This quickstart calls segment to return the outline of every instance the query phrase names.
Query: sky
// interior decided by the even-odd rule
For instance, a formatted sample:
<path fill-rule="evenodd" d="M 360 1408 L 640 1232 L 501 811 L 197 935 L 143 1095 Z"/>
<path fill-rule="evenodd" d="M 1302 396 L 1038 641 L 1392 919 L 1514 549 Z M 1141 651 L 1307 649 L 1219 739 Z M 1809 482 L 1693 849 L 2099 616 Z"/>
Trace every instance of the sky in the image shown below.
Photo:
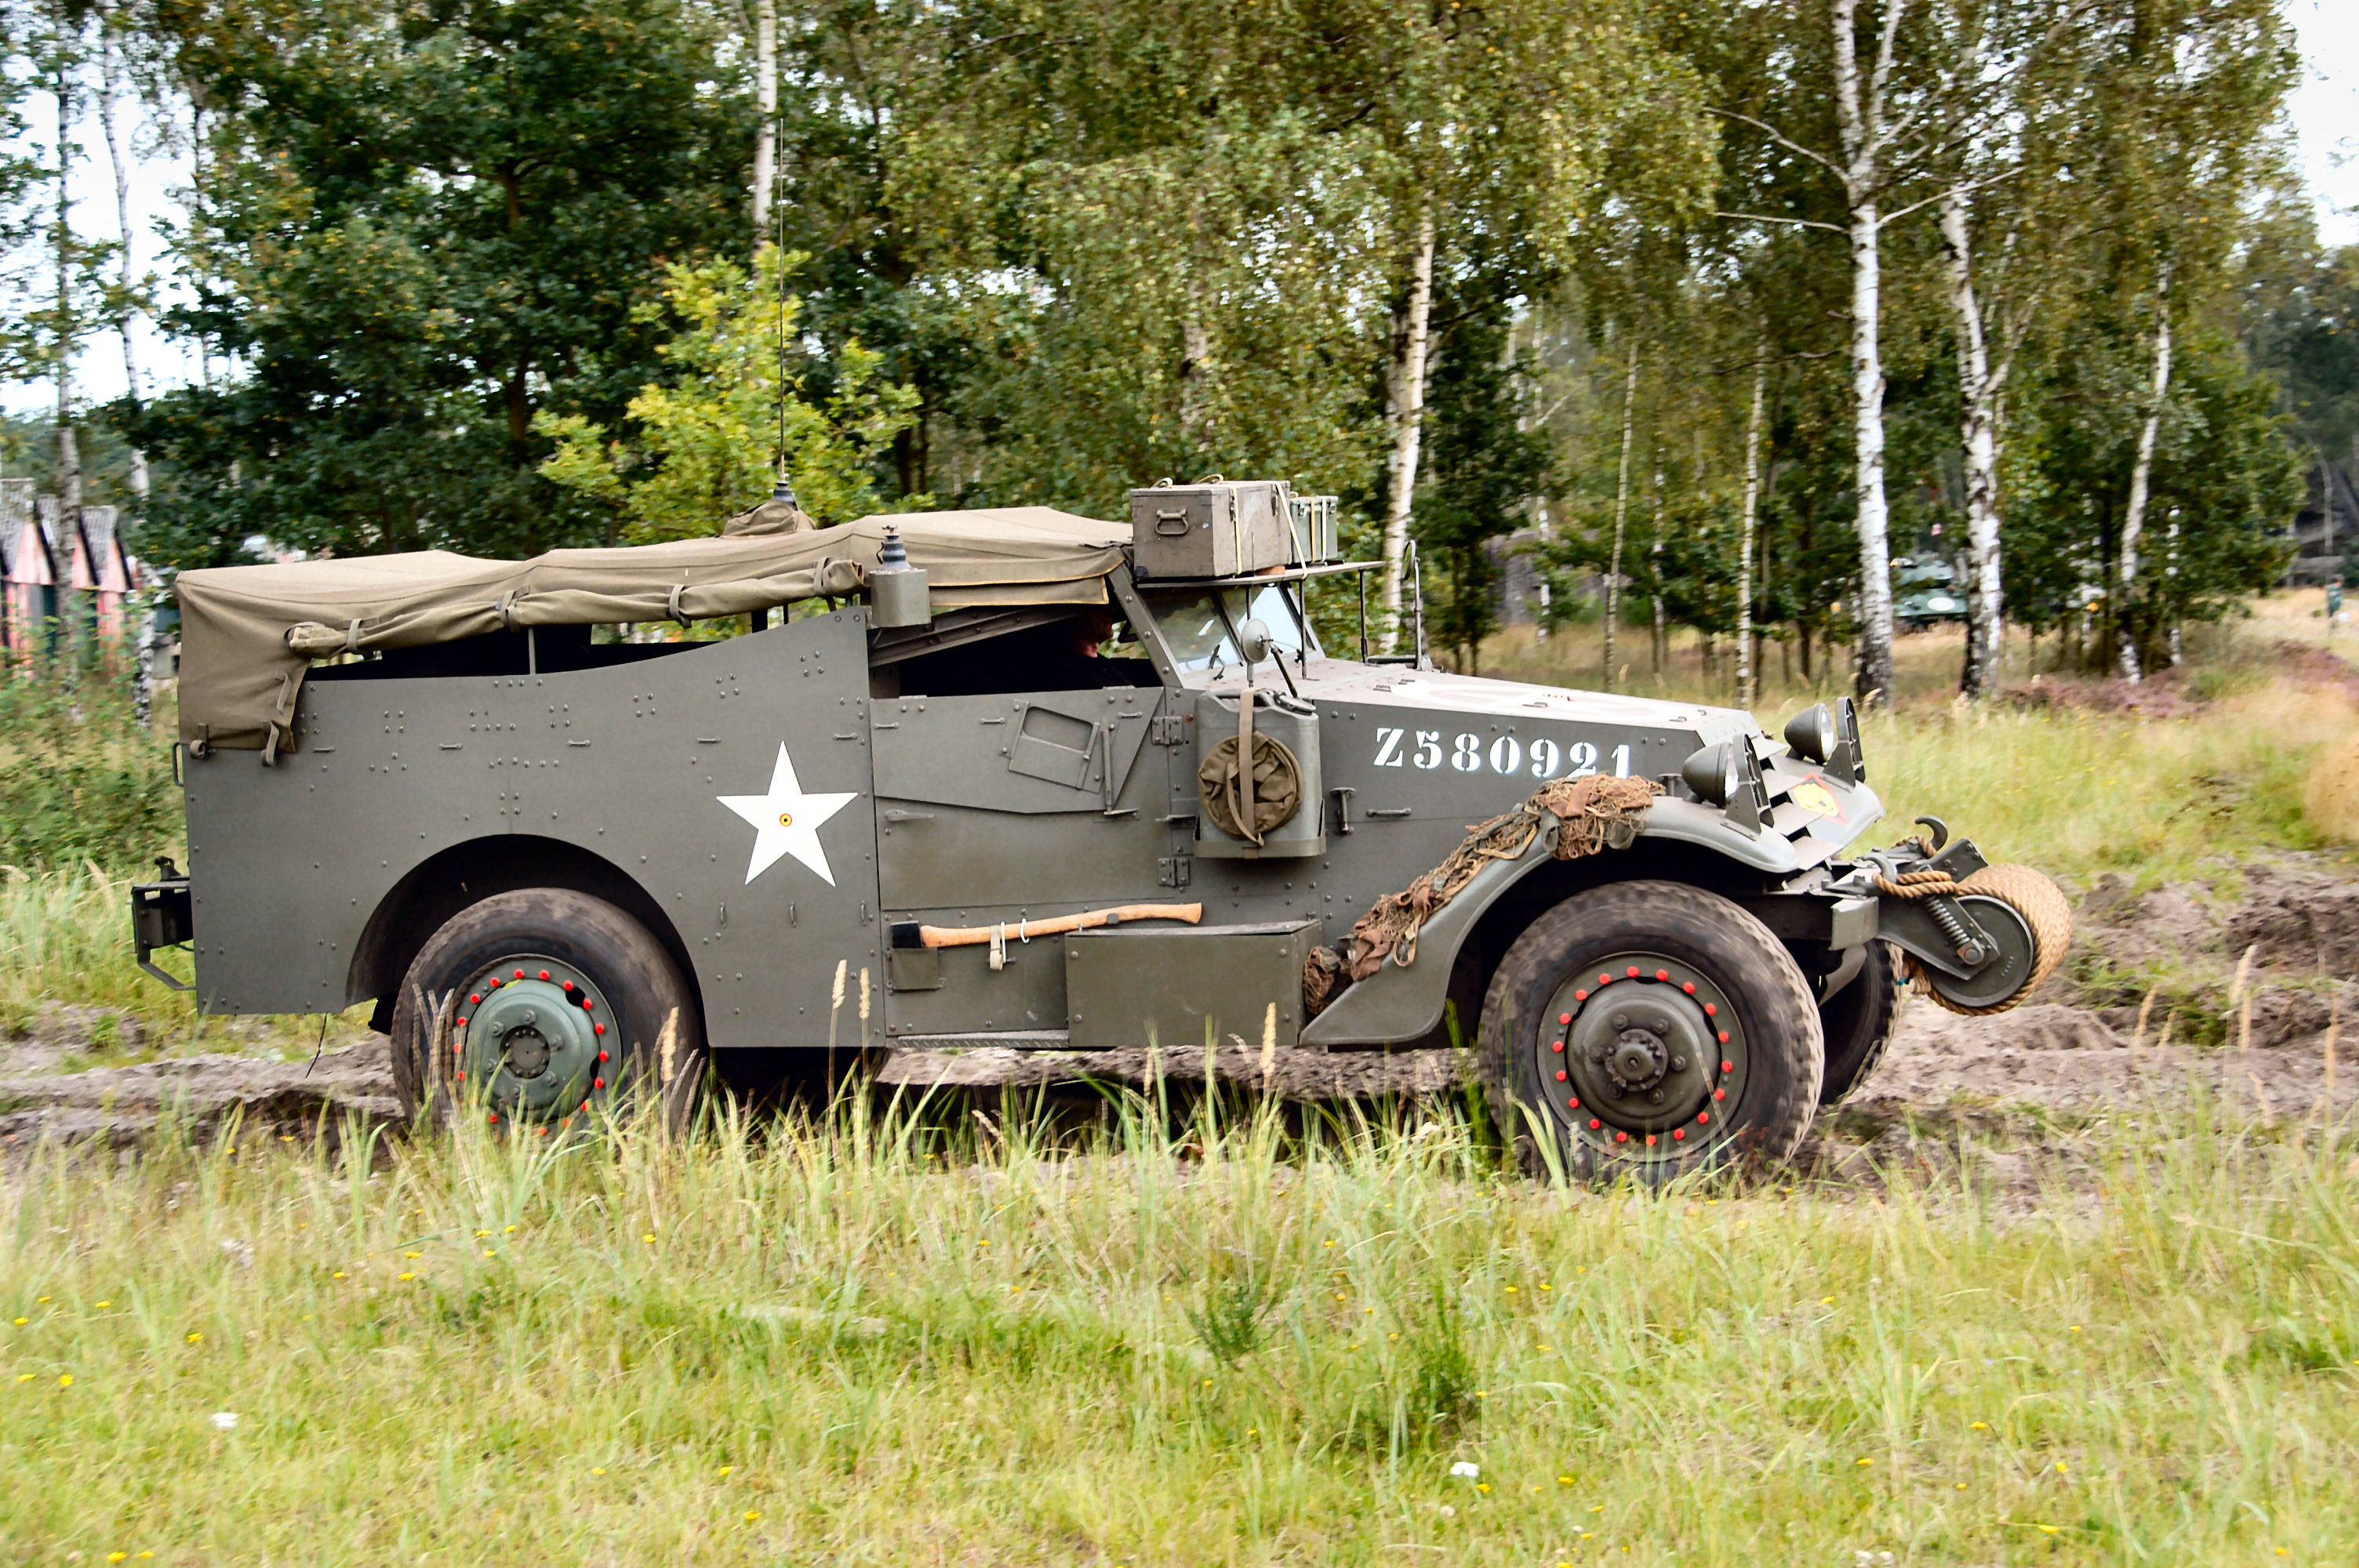
<path fill-rule="evenodd" d="M 2321 237 L 2332 244 L 2359 243 L 2359 0 L 2282 0 L 2298 32 L 2304 73 L 2289 107 L 2302 166 L 2316 201 Z M 185 156 L 158 149 L 158 127 L 142 124 L 131 136 L 142 153 L 133 175 L 132 212 L 136 267 L 169 276 L 162 229 L 176 211 L 170 193 L 188 178 Z M 78 228 L 111 235 L 116 232 L 112 173 L 94 115 L 76 131 L 83 151 L 73 187 Z M 147 391 L 196 381 L 201 368 L 188 345 L 164 338 L 149 321 L 135 327 L 134 350 Z M 78 398 L 99 403 L 120 395 L 126 383 L 120 341 L 111 335 L 92 343 L 77 362 Z M 0 396 L 5 406 L 19 412 L 39 411 L 53 395 L 43 389 L 19 386 Z M 55 126 L 42 123 L 37 98 L 32 118 L 35 135 L 53 145 Z"/>
<path fill-rule="evenodd" d="M 2288 10 L 2299 31 L 2305 70 L 2290 107 L 2306 176 L 2319 204 L 2321 236 L 2332 244 L 2359 243 L 2359 5 L 2353 0 L 2287 0 Z"/>

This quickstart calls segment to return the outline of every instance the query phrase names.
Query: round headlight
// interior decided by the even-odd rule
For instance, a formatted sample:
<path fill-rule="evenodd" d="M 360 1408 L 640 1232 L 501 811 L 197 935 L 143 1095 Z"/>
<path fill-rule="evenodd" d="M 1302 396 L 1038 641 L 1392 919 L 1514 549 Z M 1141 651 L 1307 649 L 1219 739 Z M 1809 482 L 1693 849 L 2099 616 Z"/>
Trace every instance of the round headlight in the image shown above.
<path fill-rule="evenodd" d="M 1744 785 L 1743 765 L 1737 742 L 1723 742 L 1701 748 L 1682 762 L 1681 776 L 1700 799 L 1715 806 L 1726 806 Z"/>
<path fill-rule="evenodd" d="M 1794 716 L 1784 728 L 1784 738 L 1793 752 L 1815 762 L 1824 764 L 1833 756 L 1839 739 L 1836 718 L 1825 703 L 1819 703 Z"/>

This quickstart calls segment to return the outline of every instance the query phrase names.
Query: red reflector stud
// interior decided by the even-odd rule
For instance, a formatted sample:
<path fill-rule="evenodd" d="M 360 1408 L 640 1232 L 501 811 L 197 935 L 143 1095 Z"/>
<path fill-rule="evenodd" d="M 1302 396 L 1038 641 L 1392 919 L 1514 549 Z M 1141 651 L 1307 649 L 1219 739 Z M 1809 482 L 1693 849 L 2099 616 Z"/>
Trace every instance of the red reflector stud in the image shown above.
<path fill-rule="evenodd" d="M 1626 1132 L 1617 1130 L 1616 1137 L 1616 1141 L 1622 1143 L 1626 1143 L 1628 1141 L 1628 1136 Z"/>
<path fill-rule="evenodd" d="M 455 1021 L 457 1027 L 463 1028 L 467 1027 L 469 1020 L 462 1017 Z"/>
<path fill-rule="evenodd" d="M 1559 1070 L 1555 1075 L 1556 1080 L 1560 1082 L 1563 1082 L 1568 1081 L 1568 1074 L 1562 1070 Z"/>
<path fill-rule="evenodd" d="M 1718 1032 L 1717 1042 L 1723 1044 L 1729 1044 L 1730 1036 L 1726 1031 Z"/>
<path fill-rule="evenodd" d="M 1629 978 L 1638 978 L 1640 971 L 1636 966 L 1627 968 L 1626 973 Z"/>
<path fill-rule="evenodd" d="M 1706 1002 L 1703 1007 L 1707 1016 L 1716 1016 L 1717 1010 L 1715 1003 Z"/>
<path fill-rule="evenodd" d="M 543 969 L 538 971 L 538 979 L 545 981 L 551 978 L 549 971 Z"/>
<path fill-rule="evenodd" d="M 1560 1013 L 1559 1022 L 1560 1026 L 1568 1026 L 1571 1021 L 1571 1012 Z M 1584 991 L 1577 992 L 1577 1000 L 1585 1000 L 1587 993 Z"/>
<path fill-rule="evenodd" d="M 1552 1050 L 1556 1053 L 1562 1053 L 1565 1049 L 1565 1043 L 1561 1039 L 1552 1043 Z"/>
<path fill-rule="evenodd" d="M 1580 1102 L 1576 1097 L 1569 1100 L 1569 1107 L 1576 1109 L 1580 1108 Z"/>
<path fill-rule="evenodd" d="M 1724 1089 L 1716 1089 L 1713 1096 L 1714 1101 L 1724 1101 L 1726 1094 Z"/>
<path fill-rule="evenodd" d="M 1722 1064 L 1722 1070 L 1724 1072 L 1734 1072 L 1734 1066 L 1733 1062 L 1724 1060 Z"/>
<path fill-rule="evenodd" d="M 1683 1141 L 1685 1136 L 1685 1130 L 1680 1129 L 1679 1130 L 1674 1130 L 1673 1136 L 1676 1141 Z"/>
<path fill-rule="evenodd" d="M 1697 1119 L 1699 1123 L 1709 1123 L 1709 1111 L 1702 1111 L 1698 1114 Z"/>
<path fill-rule="evenodd" d="M 498 1120 L 498 1117 L 496 1112 L 493 1112 L 489 1114 L 489 1121 L 495 1124 Z"/>
<path fill-rule="evenodd" d="M 598 1078 L 593 1080 L 593 1088 L 603 1089 L 605 1086 L 603 1078 Z"/>
<path fill-rule="evenodd" d="M 1585 1001 L 1591 993 L 1586 989 L 1576 989 L 1576 1001 Z M 1569 1023 L 1571 1015 L 1568 1013 L 1560 1015 L 1560 1023 Z"/>
<path fill-rule="evenodd" d="M 1598 982 L 1601 987 L 1612 983 L 1613 977 L 1610 973 L 1600 972 Z"/>
<path fill-rule="evenodd" d="M 602 1051 L 598 1054 L 598 1061 L 603 1063 L 609 1060 L 609 1054 Z"/>
<path fill-rule="evenodd" d="M 594 1005 L 593 999 L 586 995 L 582 998 L 582 1006 L 585 1011 L 593 1009 Z"/>
<path fill-rule="evenodd" d="M 1686 982 L 1683 986 L 1683 989 L 1686 994 L 1692 995 L 1696 994 L 1696 985 L 1692 982 Z"/>
<path fill-rule="evenodd" d="M 568 992 L 571 992 L 575 989 L 573 982 L 570 980 L 567 980 L 562 983 L 562 989 Z"/>
<path fill-rule="evenodd" d="M 1658 981 L 1667 981 L 1669 978 L 1667 970 L 1658 968 L 1656 972 L 1655 979 Z"/>
<path fill-rule="evenodd" d="M 1600 1120 L 1593 1118 L 1588 1124 L 1591 1130 L 1600 1130 L 1602 1125 Z"/>
<path fill-rule="evenodd" d="M 1646 1136 L 1645 1141 L 1647 1146 L 1652 1146 L 1656 1144 L 1658 1141 L 1657 1136 L 1649 1134 Z"/>
<path fill-rule="evenodd" d="M 605 1026 L 602 1023 L 594 1024 L 594 1031 L 596 1034 L 603 1035 L 606 1031 Z"/>
<path fill-rule="evenodd" d="M 480 1004 L 483 999 L 480 993 L 471 995 L 469 999 L 471 1004 Z"/>

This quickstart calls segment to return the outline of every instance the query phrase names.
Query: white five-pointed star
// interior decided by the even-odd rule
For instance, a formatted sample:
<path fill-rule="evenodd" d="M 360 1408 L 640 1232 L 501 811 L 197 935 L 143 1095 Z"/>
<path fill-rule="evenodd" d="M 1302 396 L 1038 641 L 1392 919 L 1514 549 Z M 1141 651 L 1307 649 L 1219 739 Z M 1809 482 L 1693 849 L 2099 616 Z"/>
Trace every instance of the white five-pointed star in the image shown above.
<path fill-rule="evenodd" d="M 785 743 L 781 743 L 767 794 L 716 797 L 719 803 L 757 828 L 745 881 L 748 884 L 782 857 L 790 855 L 833 886 L 835 881 L 816 830 L 856 796 L 856 793 L 806 794 L 801 790 Z"/>

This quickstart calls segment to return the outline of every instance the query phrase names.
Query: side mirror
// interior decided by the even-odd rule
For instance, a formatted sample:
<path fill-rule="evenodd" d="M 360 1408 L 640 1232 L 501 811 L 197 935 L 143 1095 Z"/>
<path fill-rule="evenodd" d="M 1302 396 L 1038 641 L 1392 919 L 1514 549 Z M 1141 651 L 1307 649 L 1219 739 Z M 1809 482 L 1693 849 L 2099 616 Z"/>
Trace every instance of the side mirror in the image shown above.
<path fill-rule="evenodd" d="M 1272 645 L 1272 638 L 1266 623 L 1258 618 L 1243 621 L 1237 629 L 1240 654 L 1248 670 L 1269 657 Z"/>

